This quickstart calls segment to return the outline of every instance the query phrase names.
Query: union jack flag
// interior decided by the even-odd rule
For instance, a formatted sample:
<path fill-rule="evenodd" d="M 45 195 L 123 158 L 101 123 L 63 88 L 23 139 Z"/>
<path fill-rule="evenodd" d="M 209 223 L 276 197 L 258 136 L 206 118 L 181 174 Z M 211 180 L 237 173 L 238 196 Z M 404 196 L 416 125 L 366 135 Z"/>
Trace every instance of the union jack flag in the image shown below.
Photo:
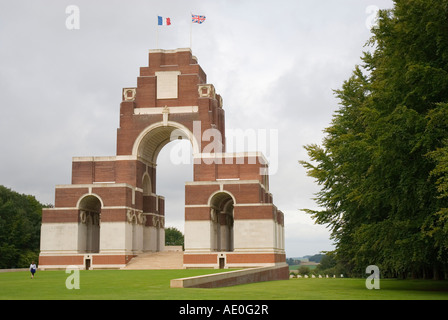
<path fill-rule="evenodd" d="M 205 16 L 197 15 L 193 15 L 192 13 L 192 22 L 195 23 L 201 24 L 205 21 L 206 17 Z"/>

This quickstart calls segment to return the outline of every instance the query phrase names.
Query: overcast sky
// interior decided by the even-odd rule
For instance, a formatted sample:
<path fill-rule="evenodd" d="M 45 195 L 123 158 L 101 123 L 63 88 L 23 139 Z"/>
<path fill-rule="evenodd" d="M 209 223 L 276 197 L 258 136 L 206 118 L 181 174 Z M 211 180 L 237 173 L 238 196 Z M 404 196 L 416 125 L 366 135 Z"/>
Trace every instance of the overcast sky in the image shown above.
<path fill-rule="evenodd" d="M 340 88 L 360 60 L 365 43 L 371 35 L 368 27 L 373 19 L 373 8 L 392 8 L 392 0 L 322 0 L 318 1 L 288 0 L 269 1 L 263 0 L 127 0 L 64 1 L 60 0 L 2 0 L 0 4 L 0 89 L 1 105 L 0 128 L 0 184 L 19 192 L 34 195 L 42 203 L 54 203 L 54 186 L 71 183 L 71 162 L 73 156 L 110 156 L 116 154 L 116 131 L 118 127 L 122 87 L 135 87 L 140 67 L 147 66 L 148 50 L 157 47 L 157 15 L 171 18 L 171 26 L 158 28 L 158 45 L 160 49 L 190 48 L 190 26 L 192 31 L 192 51 L 218 93 L 223 97 L 227 130 L 246 129 L 278 133 L 278 140 L 274 146 L 267 135 L 267 148 L 261 150 L 276 167 L 270 178 L 270 187 L 276 206 L 285 213 L 286 251 L 288 258 L 334 249 L 326 227 L 314 224 L 313 220 L 299 208 L 317 208 L 312 198 L 319 188 L 297 161 L 308 160 L 303 145 L 322 142 L 324 128 L 329 126 L 332 116 L 338 105 L 332 90 Z M 183 230 L 184 182 L 192 180 L 192 165 L 173 165 L 169 160 L 175 144 L 171 143 L 162 150 L 158 163 L 157 193 L 166 197 L 166 224 Z M 79 7 L 79 29 L 68 29 L 66 23 L 72 12 L 65 13 L 69 4 Z M 190 13 L 207 16 L 203 25 L 191 25 Z"/>

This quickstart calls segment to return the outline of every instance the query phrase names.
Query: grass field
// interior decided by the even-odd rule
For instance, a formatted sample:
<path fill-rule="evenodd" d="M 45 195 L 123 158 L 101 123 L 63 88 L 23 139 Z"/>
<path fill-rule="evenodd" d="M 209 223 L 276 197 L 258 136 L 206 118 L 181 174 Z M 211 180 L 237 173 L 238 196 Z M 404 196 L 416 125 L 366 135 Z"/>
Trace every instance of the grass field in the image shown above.
<path fill-rule="evenodd" d="M 182 289 L 169 287 L 170 279 L 220 272 L 220 270 L 91 270 L 89 271 L 80 271 L 80 289 L 68 290 L 65 285 L 66 280 L 69 275 L 62 271 L 41 271 L 37 273 L 35 278 L 31 280 L 28 272 L 16 272 L 0 273 L 0 300 L 7 300 L 115 300 L 138 300 L 142 299 L 155 300 L 296 300 L 314 300 L 318 299 L 335 300 L 398 300 L 438 300 L 443 299 L 448 300 L 448 281 L 402 280 L 383 279 L 380 283 L 381 288 L 377 290 L 366 290 L 364 279 L 333 278 L 327 279 L 293 279 L 282 281 L 263 282 L 215 289 L 198 289 L 194 288 Z"/>

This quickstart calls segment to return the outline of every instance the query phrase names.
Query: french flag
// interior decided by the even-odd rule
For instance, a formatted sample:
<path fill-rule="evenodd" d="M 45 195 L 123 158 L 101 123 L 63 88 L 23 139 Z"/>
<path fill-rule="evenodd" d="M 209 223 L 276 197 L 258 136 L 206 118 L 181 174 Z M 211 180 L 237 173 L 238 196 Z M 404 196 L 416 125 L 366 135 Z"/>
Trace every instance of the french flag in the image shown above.
<path fill-rule="evenodd" d="M 158 25 L 163 25 L 167 26 L 171 25 L 171 21 L 170 18 L 163 18 L 162 16 L 158 16 Z"/>

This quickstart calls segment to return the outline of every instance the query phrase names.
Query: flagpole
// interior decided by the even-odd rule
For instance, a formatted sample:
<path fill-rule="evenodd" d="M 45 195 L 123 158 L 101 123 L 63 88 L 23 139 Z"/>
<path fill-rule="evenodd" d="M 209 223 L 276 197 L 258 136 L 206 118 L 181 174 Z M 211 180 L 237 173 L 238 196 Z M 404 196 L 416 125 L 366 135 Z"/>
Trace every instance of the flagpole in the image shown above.
<path fill-rule="evenodd" d="M 156 31 L 156 49 L 159 49 L 158 41 L 159 35 L 159 29 L 158 20 L 158 16 L 157 14 L 157 18 Z"/>
<path fill-rule="evenodd" d="M 193 24 L 191 20 L 192 14 L 190 11 L 190 50 L 192 50 L 192 24 Z"/>

